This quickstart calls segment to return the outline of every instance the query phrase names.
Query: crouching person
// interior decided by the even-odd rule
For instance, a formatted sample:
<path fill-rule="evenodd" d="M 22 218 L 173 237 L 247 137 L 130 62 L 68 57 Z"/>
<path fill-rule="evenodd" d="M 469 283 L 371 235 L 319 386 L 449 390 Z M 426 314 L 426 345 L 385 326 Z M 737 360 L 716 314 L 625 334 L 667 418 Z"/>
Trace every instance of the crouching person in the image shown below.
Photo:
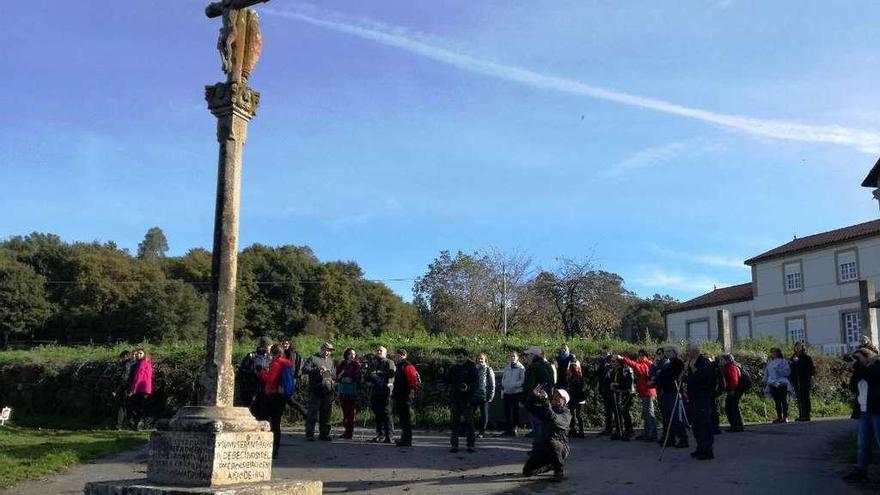
<path fill-rule="evenodd" d="M 530 391 L 531 396 L 525 402 L 530 414 L 543 424 L 540 430 L 544 435 L 538 441 L 537 447 L 524 466 L 523 471 L 523 476 L 532 476 L 553 470 L 554 474 L 554 480 L 562 480 L 564 476 L 564 463 L 569 454 L 568 433 L 572 416 L 567 406 L 569 399 L 568 393 L 562 389 L 557 389 L 553 391 L 552 399 L 548 400 L 548 395 L 540 385 Z"/>

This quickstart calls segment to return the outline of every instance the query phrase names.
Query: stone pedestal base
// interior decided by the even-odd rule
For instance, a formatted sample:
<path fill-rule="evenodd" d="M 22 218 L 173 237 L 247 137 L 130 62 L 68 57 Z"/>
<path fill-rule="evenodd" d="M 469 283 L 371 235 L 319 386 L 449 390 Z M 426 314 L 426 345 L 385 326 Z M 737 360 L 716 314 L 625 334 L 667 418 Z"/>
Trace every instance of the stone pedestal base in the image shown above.
<path fill-rule="evenodd" d="M 95 482 L 87 483 L 84 490 L 84 495 L 318 495 L 322 494 L 322 481 L 302 481 L 292 480 L 243 484 L 214 487 L 181 487 L 165 486 L 151 483 L 144 479 L 134 480 Z"/>
<path fill-rule="evenodd" d="M 217 487 L 215 486 L 248 483 L 259 483 L 271 481 L 273 435 L 269 432 L 267 423 L 256 421 L 246 408 L 185 407 L 167 424 L 158 425 L 160 429 L 151 435 L 147 478 L 150 483 L 164 485 Z"/>

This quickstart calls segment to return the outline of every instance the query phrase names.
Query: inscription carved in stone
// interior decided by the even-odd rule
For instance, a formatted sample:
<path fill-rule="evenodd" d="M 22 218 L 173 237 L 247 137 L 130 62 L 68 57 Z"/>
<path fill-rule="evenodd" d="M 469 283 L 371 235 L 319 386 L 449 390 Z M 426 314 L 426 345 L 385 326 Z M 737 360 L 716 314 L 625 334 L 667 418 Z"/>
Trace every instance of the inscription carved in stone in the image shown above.
<path fill-rule="evenodd" d="M 271 480 L 271 470 L 272 434 L 261 432 L 238 433 L 178 432 L 156 432 L 151 436 L 150 455 L 147 477 L 152 482 L 196 486 L 211 486 L 263 481 Z"/>

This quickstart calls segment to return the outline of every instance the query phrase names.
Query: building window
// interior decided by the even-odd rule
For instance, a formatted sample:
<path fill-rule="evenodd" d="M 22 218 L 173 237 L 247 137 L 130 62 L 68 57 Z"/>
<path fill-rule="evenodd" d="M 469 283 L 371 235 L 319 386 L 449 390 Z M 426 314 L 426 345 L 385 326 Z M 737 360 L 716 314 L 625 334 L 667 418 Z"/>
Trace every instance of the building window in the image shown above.
<path fill-rule="evenodd" d="M 788 263 L 784 265 L 784 275 L 785 291 L 788 292 L 798 291 L 803 289 L 803 283 L 801 265 L 800 261 L 793 263 Z"/>
<path fill-rule="evenodd" d="M 687 323 L 687 339 L 695 342 L 702 341 L 710 341 L 710 327 L 708 319 L 703 319 L 705 320 L 691 321 Z"/>
<path fill-rule="evenodd" d="M 843 323 L 843 336 L 846 344 L 853 348 L 859 346 L 860 332 L 860 316 L 859 312 L 849 312 L 842 315 Z"/>
<path fill-rule="evenodd" d="M 749 314 L 734 315 L 734 324 L 735 340 L 741 340 L 751 338 L 751 319 Z"/>
<path fill-rule="evenodd" d="M 849 250 L 845 251 L 837 252 L 837 261 L 838 281 L 841 283 L 856 281 L 859 277 L 857 259 L 855 250 Z"/>
<path fill-rule="evenodd" d="M 806 340 L 805 327 L 805 319 L 801 317 L 793 318 L 786 320 L 786 327 L 787 337 L 790 342 L 796 342 Z"/>

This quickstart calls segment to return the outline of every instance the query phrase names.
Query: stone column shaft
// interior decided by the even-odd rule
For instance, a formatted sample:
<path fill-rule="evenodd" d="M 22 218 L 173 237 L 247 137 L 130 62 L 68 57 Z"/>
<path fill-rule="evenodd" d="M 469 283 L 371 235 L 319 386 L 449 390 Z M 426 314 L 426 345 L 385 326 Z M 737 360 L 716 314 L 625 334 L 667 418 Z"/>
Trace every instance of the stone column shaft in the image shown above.
<path fill-rule="evenodd" d="M 207 341 L 205 370 L 201 380 L 201 394 L 199 405 L 204 406 L 229 407 L 233 406 L 234 388 L 234 374 L 232 361 L 235 309 L 240 192 L 243 147 L 247 136 L 247 124 L 255 113 L 259 100 L 259 93 L 253 91 L 244 83 L 228 82 L 206 87 L 206 98 L 210 110 L 217 118 L 217 137 L 219 144 L 218 182 L 215 215 L 209 322 Z"/>
<path fill-rule="evenodd" d="M 724 353 L 730 353 L 734 343 L 732 337 L 730 321 L 730 311 L 725 309 L 717 310 L 718 341 L 721 343 Z"/>

